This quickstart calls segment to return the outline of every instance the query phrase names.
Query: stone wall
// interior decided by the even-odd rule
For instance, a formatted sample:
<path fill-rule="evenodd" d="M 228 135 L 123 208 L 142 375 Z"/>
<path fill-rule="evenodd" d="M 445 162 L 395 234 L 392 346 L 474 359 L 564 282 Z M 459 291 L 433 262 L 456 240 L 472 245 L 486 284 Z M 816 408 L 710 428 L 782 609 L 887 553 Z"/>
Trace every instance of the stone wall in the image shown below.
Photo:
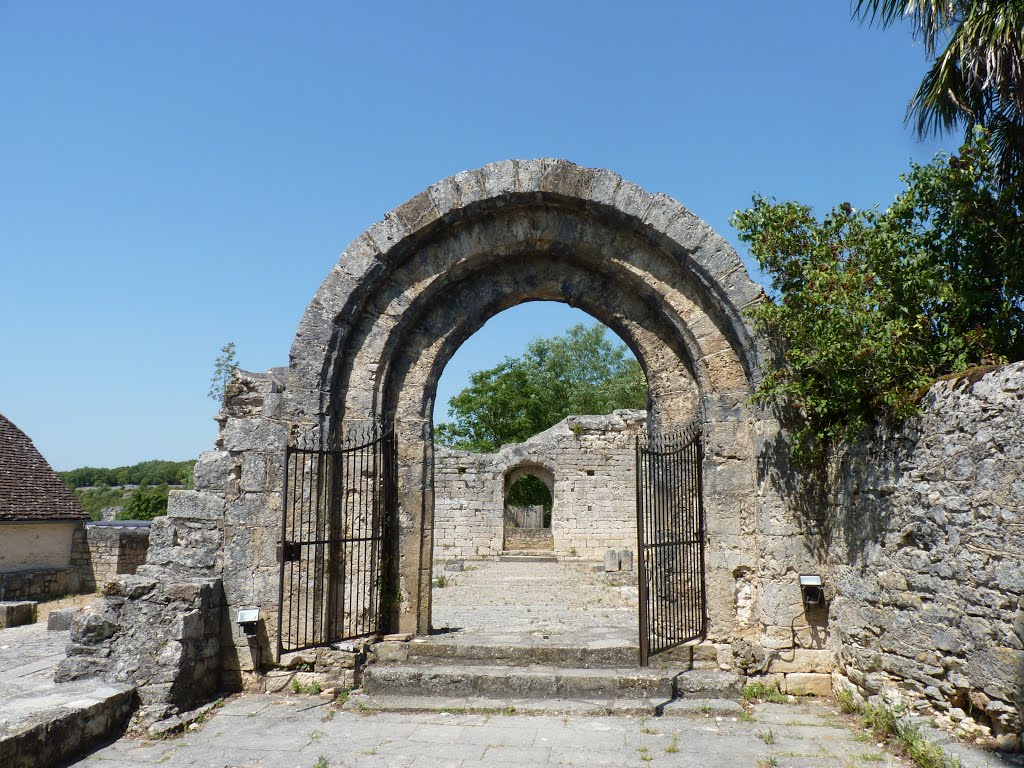
<path fill-rule="evenodd" d="M 62 568 L 45 568 L 27 569 L 0 574 L 0 601 L 44 601 L 81 592 L 81 576 L 76 568 L 64 567 Z"/>
<path fill-rule="evenodd" d="M 554 554 L 600 560 L 608 549 L 636 549 L 635 440 L 644 427 L 647 414 L 643 411 L 620 410 L 606 416 L 572 416 L 521 444 L 507 445 L 495 454 L 476 454 L 437 446 L 435 456 L 435 506 L 434 559 L 496 555 L 504 549 L 504 494 L 510 482 L 533 469 L 540 477 L 553 476 L 551 533 Z"/>
<path fill-rule="evenodd" d="M 882 694 L 916 708 L 937 711 L 957 722 L 973 721 L 1012 742 L 1021 726 L 1020 714 L 1024 696 L 1024 362 L 997 369 L 976 372 L 934 385 L 924 400 L 922 417 L 895 434 L 882 434 L 874 444 L 849 455 L 836 470 L 841 486 L 830 507 L 836 527 L 828 533 L 831 566 L 833 640 L 838 656 L 839 682 L 863 696 Z"/>
<path fill-rule="evenodd" d="M 137 685 L 142 719 L 148 721 L 158 720 L 187 710 L 211 699 L 222 689 L 221 664 L 224 602 L 220 580 L 171 580 L 144 575 L 120 575 L 105 585 L 105 598 L 92 603 L 76 615 L 72 623 L 68 656 L 57 667 L 54 680 L 61 682 L 97 676 L 109 681 Z"/>
<path fill-rule="evenodd" d="M 94 591 L 118 574 L 134 574 L 145 561 L 149 543 L 149 525 L 102 524 L 90 523 L 76 531 L 72 547 L 71 564 L 81 573 L 81 591 L 86 592 Z"/>

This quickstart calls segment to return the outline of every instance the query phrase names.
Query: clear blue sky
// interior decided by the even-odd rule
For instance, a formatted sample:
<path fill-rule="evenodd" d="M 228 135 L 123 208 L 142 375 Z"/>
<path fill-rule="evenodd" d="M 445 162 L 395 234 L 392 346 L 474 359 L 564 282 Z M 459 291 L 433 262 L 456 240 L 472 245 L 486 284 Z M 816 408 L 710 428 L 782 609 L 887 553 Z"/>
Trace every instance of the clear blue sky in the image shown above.
<path fill-rule="evenodd" d="M 583 165 L 609 168 L 648 189 L 673 195 L 737 246 L 727 218 L 756 192 L 808 202 L 821 210 L 847 199 L 859 207 L 891 201 L 909 159 L 928 160 L 941 145 L 917 142 L 901 122 L 906 104 L 924 68 L 923 53 L 904 28 L 881 32 L 853 23 L 846 2 L 512 2 L 145 2 L 0 0 L 0 410 L 28 433 L 55 468 L 121 465 L 149 458 L 185 459 L 213 447 L 215 404 L 206 397 L 213 361 L 226 341 L 236 342 L 241 366 L 254 371 L 285 364 L 295 330 L 309 300 L 345 245 L 392 207 L 455 172 L 507 158 L 563 157 Z M 501 315 L 466 344 L 446 371 L 440 402 L 462 387 L 466 371 L 491 366 L 536 336 L 557 333 L 576 320 L 573 312 L 526 304 L 510 320 Z"/>

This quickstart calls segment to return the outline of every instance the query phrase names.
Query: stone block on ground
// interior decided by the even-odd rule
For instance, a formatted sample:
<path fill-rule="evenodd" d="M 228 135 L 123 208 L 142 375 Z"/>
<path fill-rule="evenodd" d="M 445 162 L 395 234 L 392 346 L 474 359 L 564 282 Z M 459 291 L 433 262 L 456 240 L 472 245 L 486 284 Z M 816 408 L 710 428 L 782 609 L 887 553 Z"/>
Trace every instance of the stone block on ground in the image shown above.
<path fill-rule="evenodd" d="M 604 555 L 604 568 L 606 572 L 615 572 L 619 570 L 619 553 L 614 550 L 607 550 Z"/>
<path fill-rule="evenodd" d="M 66 608 L 51 611 L 48 615 L 47 620 L 47 629 L 51 631 L 63 631 L 70 630 L 72 622 L 77 612 L 77 608 Z"/>
<path fill-rule="evenodd" d="M 14 627 L 34 623 L 36 619 L 37 611 L 37 602 L 33 601 L 4 601 L 0 603 L 0 628 Z"/>

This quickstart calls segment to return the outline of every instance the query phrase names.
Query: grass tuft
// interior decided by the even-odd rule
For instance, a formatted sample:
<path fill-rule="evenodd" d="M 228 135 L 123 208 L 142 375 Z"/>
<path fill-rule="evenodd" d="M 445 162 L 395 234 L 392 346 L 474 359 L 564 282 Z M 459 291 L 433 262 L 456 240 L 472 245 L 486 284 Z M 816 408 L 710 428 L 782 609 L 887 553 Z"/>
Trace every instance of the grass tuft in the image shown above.
<path fill-rule="evenodd" d="M 754 682 L 745 686 L 743 690 L 743 698 L 748 701 L 757 700 L 772 703 L 786 703 L 787 699 L 785 695 L 781 693 L 777 683 L 768 684 L 761 682 Z"/>

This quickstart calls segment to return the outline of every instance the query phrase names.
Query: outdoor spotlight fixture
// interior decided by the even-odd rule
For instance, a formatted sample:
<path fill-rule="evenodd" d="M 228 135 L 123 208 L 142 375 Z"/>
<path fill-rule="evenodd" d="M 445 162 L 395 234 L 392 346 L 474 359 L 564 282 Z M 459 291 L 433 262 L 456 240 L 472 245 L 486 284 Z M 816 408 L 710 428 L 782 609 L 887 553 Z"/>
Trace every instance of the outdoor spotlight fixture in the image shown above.
<path fill-rule="evenodd" d="M 823 604 L 825 600 L 821 576 L 814 574 L 800 574 L 799 579 L 799 583 L 802 594 L 804 607 L 807 608 Z"/>
<path fill-rule="evenodd" d="M 237 613 L 236 623 L 240 626 L 245 635 L 249 637 L 254 637 L 257 633 L 257 627 L 260 617 L 260 608 L 252 608 L 250 609 L 240 609 Z"/>

